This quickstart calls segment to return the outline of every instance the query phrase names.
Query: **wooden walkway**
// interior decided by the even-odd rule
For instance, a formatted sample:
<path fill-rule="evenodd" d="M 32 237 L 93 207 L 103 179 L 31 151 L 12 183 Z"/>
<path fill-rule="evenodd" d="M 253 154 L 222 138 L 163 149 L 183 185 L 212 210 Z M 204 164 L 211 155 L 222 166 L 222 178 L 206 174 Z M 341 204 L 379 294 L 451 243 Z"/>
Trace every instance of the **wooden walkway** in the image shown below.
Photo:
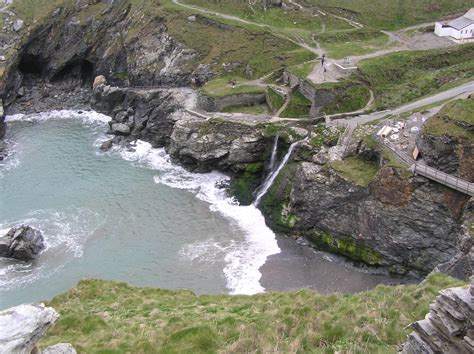
<path fill-rule="evenodd" d="M 417 163 L 411 166 L 412 173 L 418 174 L 451 188 L 471 196 L 474 196 L 474 183 L 471 183 L 464 180 L 445 173 L 441 171 L 423 164 Z"/>

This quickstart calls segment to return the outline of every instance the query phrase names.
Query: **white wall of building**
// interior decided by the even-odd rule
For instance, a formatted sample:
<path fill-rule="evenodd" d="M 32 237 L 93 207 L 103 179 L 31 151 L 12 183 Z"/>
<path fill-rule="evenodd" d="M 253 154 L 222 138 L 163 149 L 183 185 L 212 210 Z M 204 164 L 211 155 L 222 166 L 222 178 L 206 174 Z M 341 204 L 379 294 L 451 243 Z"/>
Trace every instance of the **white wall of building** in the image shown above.
<path fill-rule="evenodd" d="M 439 22 L 437 22 L 435 26 L 435 34 L 441 37 L 451 37 L 458 40 L 466 39 L 470 39 L 474 38 L 474 24 L 468 26 L 461 30 L 457 30 L 451 27 L 447 26 L 443 26 L 443 24 Z"/>

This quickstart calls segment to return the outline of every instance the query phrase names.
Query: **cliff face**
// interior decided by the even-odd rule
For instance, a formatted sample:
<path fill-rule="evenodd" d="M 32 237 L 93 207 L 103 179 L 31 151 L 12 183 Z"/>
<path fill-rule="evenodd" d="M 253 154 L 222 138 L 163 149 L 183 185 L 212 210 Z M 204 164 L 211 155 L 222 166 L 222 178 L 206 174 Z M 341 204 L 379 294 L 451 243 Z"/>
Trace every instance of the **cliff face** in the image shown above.
<path fill-rule="evenodd" d="M 331 163 L 319 165 L 313 162 L 293 162 L 283 172 L 262 202 L 262 208 L 271 225 L 296 236 L 304 236 L 318 247 L 344 255 L 354 260 L 376 266 L 387 266 L 391 272 L 403 274 L 411 270 L 421 273 L 428 273 L 439 263 L 448 261 L 455 255 L 463 233 L 461 219 L 468 197 L 419 177 L 412 176 L 394 167 L 383 167 L 376 174 L 367 187 L 348 179 L 331 167 Z"/>
<path fill-rule="evenodd" d="M 108 82 L 119 85 L 148 86 L 168 85 L 175 86 L 189 85 L 192 80 L 197 81 L 208 78 L 209 72 L 202 73 L 198 67 L 197 52 L 193 51 L 171 37 L 168 33 L 165 19 L 158 15 L 151 16 L 132 6 L 132 2 L 127 0 L 114 1 L 96 0 L 94 1 L 79 1 L 57 8 L 50 17 L 33 29 L 31 33 L 26 33 L 18 45 L 19 49 L 9 57 L 6 77 L 0 90 L 8 103 L 14 100 L 19 89 L 24 85 L 34 85 L 39 81 L 57 82 L 67 80 L 73 85 L 83 85 L 90 86 L 94 77 L 99 74 L 105 75 Z"/>
<path fill-rule="evenodd" d="M 417 140 L 417 144 L 421 152 L 426 163 L 447 173 L 455 174 L 462 178 L 474 183 L 474 96 L 469 99 L 455 101 L 448 104 L 436 115 L 428 120 L 422 132 Z"/>

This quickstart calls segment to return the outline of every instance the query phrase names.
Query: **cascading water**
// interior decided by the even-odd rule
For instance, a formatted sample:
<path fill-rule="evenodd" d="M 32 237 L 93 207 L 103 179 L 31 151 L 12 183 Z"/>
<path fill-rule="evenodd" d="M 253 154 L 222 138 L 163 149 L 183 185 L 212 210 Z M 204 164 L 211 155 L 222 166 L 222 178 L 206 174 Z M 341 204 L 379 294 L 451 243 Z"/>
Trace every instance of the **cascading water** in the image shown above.
<path fill-rule="evenodd" d="M 275 166 L 278 153 L 278 149 L 279 135 L 276 135 L 275 138 L 272 150 L 271 158 L 269 166 L 269 170 L 272 172 Z"/>
<path fill-rule="evenodd" d="M 295 142 L 291 145 L 286 154 L 276 169 L 271 171 L 267 178 L 265 180 L 258 192 L 255 200 L 253 204 L 256 208 L 260 204 L 261 200 L 265 195 L 273 184 L 276 178 L 288 162 L 296 146 L 302 142 L 308 140 L 306 139 Z"/>

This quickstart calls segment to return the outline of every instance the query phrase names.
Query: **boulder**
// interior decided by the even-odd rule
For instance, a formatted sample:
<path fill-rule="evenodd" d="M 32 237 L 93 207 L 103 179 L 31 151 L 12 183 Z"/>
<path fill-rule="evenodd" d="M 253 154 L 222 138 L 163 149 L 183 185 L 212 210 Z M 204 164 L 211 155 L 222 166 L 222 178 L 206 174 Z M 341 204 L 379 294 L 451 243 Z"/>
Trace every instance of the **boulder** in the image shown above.
<path fill-rule="evenodd" d="M 474 287 L 472 283 L 470 288 L 453 288 L 442 290 L 435 303 L 430 306 L 430 311 L 423 320 L 413 323 L 412 327 L 414 330 L 409 336 L 401 352 L 405 354 L 428 353 L 474 353 L 473 313 L 474 315 Z"/>
<path fill-rule="evenodd" d="M 100 75 L 94 79 L 93 86 L 93 90 L 101 86 L 105 86 L 107 83 L 107 81 L 105 77 L 106 76 Z"/>
<path fill-rule="evenodd" d="M 111 149 L 113 145 L 113 141 L 112 140 L 108 140 L 101 144 L 100 149 L 103 151 L 107 151 Z"/>
<path fill-rule="evenodd" d="M 20 305 L 0 312 L 0 353 L 12 353 L 25 354 L 30 353 L 36 350 L 36 345 L 46 332 L 56 321 L 60 317 L 54 309 L 45 307 L 44 305 Z"/>
<path fill-rule="evenodd" d="M 54 345 L 42 350 L 41 354 L 75 354 L 77 353 L 73 346 L 71 344 L 67 343 L 60 343 L 55 345 Z"/>
<path fill-rule="evenodd" d="M 13 29 L 15 32 L 19 32 L 23 27 L 24 25 L 24 21 L 20 19 L 18 19 L 14 21 L 13 25 Z"/>
<path fill-rule="evenodd" d="M 44 248 L 43 238 L 41 232 L 28 226 L 22 226 L 20 227 L 11 229 L 5 236 L 0 238 L 0 257 L 12 258 L 24 261 L 28 261 L 37 257 Z"/>
<path fill-rule="evenodd" d="M 130 127 L 128 125 L 121 123 L 115 123 L 117 124 L 112 124 L 112 130 L 115 134 L 127 136 L 130 135 L 131 131 Z"/>

